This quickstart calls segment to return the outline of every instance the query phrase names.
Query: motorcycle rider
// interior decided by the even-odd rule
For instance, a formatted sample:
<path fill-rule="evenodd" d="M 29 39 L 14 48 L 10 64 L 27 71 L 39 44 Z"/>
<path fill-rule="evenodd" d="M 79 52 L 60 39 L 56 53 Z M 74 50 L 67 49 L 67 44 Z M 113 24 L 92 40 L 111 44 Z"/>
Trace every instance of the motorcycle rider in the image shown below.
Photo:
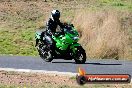
<path fill-rule="evenodd" d="M 60 11 L 58 10 L 54 10 L 52 11 L 51 12 L 51 16 L 46 24 L 46 32 L 45 31 L 41 33 L 41 39 L 43 39 L 43 37 L 45 38 L 46 42 L 51 49 L 52 50 L 54 50 L 54 44 L 55 46 L 53 39 L 52 38 L 52 34 L 53 36 L 56 31 L 57 26 L 59 25 L 60 27 L 61 32 L 63 33 L 63 30 L 62 30 L 64 26 L 63 23 L 61 23 L 59 19 L 60 17 Z M 37 42 L 36 40 L 36 44 L 37 46 Z M 46 36 L 45 35 L 46 33 Z M 44 37 L 44 36 L 45 36 L 45 37 Z"/>

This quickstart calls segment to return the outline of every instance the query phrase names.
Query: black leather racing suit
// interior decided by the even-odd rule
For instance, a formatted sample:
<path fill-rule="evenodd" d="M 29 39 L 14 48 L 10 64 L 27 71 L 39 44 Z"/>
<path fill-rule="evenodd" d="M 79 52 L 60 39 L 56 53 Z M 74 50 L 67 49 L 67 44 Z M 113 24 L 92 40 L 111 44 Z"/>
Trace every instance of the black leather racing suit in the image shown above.
<path fill-rule="evenodd" d="M 50 17 L 49 20 L 46 25 L 47 29 L 46 27 L 46 32 L 50 35 L 55 33 L 56 31 L 56 29 L 58 25 L 62 28 L 64 27 L 62 23 L 61 24 L 60 20 L 56 20 L 54 22 Z M 64 30 L 59 29 L 62 31 Z"/>
<path fill-rule="evenodd" d="M 46 34 L 45 38 L 46 42 L 51 49 L 54 50 L 55 43 L 54 42 L 52 38 L 52 34 L 53 36 L 56 31 L 57 26 L 59 25 L 61 28 L 59 29 L 63 32 L 62 28 L 65 26 L 59 21 L 61 20 L 55 20 L 55 21 L 50 18 L 49 19 L 46 25 Z M 44 37 L 45 33 L 44 35 L 44 31 L 41 35 L 41 37 Z"/>

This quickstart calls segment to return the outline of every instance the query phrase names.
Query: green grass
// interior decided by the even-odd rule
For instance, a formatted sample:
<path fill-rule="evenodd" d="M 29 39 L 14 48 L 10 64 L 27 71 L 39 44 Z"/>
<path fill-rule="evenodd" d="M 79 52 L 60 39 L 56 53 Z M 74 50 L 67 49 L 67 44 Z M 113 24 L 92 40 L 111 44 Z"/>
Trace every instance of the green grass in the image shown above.
<path fill-rule="evenodd" d="M 3 85 L 1 83 L 0 88 L 18 88 L 14 86 Z"/>
<path fill-rule="evenodd" d="M 10 29 L 12 30 L 8 29 L 1 29 L 0 36 L 0 43 L 1 41 L 0 46 L 0 54 L 6 54 L 21 55 L 37 55 L 37 52 L 34 46 L 35 45 L 34 41 L 35 41 L 34 37 L 35 33 L 35 28 L 26 28 L 24 29 L 20 29 L 16 30 Z"/>
<path fill-rule="evenodd" d="M 112 8 L 116 8 L 122 10 L 132 10 L 132 2 L 129 0 L 127 1 L 123 0 L 125 1 L 121 0 L 100 0 L 101 4 L 105 6 L 111 6 Z"/>
<path fill-rule="evenodd" d="M 95 1 L 86 8 L 90 9 L 89 8 L 93 10 L 106 9 L 112 9 L 110 10 L 115 9 L 122 11 L 123 10 L 132 11 L 132 1 L 130 0 L 123 0 L 125 1 L 121 0 L 93 0 Z"/>

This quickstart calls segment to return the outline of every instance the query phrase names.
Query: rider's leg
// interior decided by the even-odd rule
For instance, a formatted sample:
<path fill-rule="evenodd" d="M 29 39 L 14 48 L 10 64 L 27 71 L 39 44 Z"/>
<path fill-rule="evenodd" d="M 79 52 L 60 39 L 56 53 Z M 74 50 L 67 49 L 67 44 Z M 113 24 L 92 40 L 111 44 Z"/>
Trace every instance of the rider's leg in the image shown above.
<path fill-rule="evenodd" d="M 52 37 L 51 36 L 47 36 L 45 37 L 48 48 L 51 48 L 49 49 L 54 50 L 54 46 Z"/>
<path fill-rule="evenodd" d="M 36 41 L 35 48 L 38 44 L 39 40 L 37 38 Z"/>

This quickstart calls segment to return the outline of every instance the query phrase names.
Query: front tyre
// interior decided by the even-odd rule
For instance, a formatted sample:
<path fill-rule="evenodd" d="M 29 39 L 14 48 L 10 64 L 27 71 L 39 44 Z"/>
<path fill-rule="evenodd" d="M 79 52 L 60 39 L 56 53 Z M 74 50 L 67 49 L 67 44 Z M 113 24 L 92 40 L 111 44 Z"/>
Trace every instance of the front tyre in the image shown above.
<path fill-rule="evenodd" d="M 51 62 L 53 60 L 52 55 L 50 51 L 46 51 L 44 54 L 40 54 L 40 56 L 43 60 L 47 62 Z"/>
<path fill-rule="evenodd" d="M 85 50 L 81 47 L 83 46 L 79 46 L 78 48 L 77 46 L 76 55 L 75 53 L 75 58 L 74 59 L 76 64 L 84 64 L 86 61 L 86 55 Z"/>
<path fill-rule="evenodd" d="M 51 62 L 53 60 L 52 51 L 43 46 L 43 48 L 42 46 L 40 50 L 39 48 L 39 54 L 42 59 L 47 62 Z"/>

